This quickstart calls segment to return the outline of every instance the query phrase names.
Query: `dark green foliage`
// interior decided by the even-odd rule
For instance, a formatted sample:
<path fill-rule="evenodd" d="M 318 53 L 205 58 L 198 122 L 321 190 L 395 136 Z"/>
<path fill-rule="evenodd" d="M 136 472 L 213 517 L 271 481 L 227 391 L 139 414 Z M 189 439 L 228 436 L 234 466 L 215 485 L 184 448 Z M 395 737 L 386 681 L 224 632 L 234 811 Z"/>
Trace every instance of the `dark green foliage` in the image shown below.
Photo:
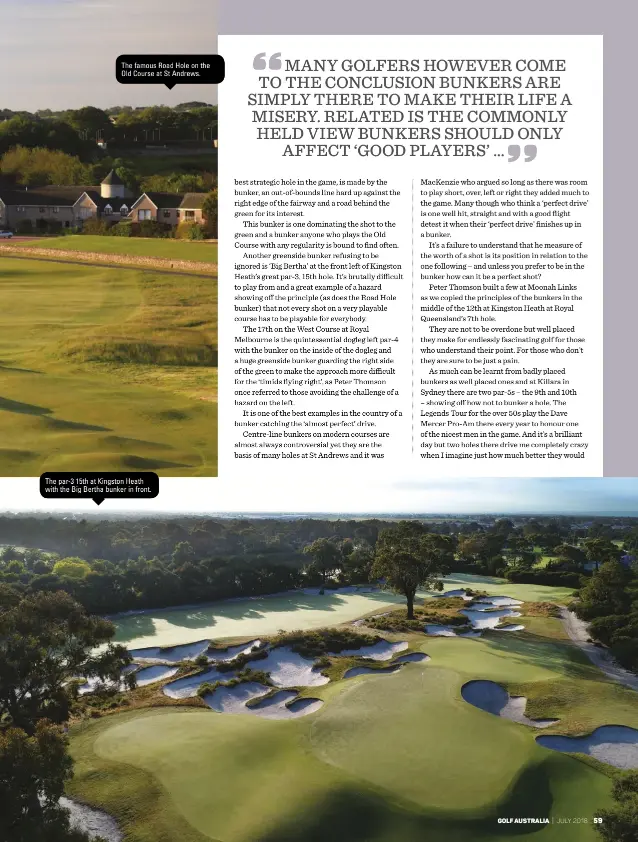
<path fill-rule="evenodd" d="M 329 653 L 337 653 L 349 649 L 356 649 L 363 646 L 372 645 L 381 639 L 380 636 L 361 633 L 347 629 L 328 628 L 304 632 L 296 632 L 280 634 L 272 642 L 274 646 L 288 646 L 295 652 L 309 659 L 321 658 Z"/>
<path fill-rule="evenodd" d="M 614 780 L 612 788 L 612 794 L 615 804 L 612 808 L 597 811 L 596 817 L 602 819 L 602 822 L 594 824 L 596 829 L 605 842 L 638 842 L 638 772 L 629 772 L 618 775 Z"/>

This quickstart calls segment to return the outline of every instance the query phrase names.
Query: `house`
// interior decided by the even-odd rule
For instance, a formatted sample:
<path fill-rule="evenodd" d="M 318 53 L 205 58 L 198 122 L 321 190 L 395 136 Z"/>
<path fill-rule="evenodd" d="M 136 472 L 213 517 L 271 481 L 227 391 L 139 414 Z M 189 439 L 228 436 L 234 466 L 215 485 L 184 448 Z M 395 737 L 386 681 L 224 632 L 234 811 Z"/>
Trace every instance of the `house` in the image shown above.
<path fill-rule="evenodd" d="M 113 169 L 98 186 L 47 186 L 39 188 L 5 188 L 0 186 L 0 227 L 19 231 L 26 221 L 36 228 L 80 228 L 87 219 L 98 218 L 114 223 L 126 219 L 136 222 L 151 219 L 174 227 L 182 221 L 203 223 L 202 205 L 206 195 L 197 193 L 173 194 L 152 192 L 143 194 L 136 200 Z"/>
<path fill-rule="evenodd" d="M 143 193 L 131 207 L 129 216 L 135 223 L 150 219 L 174 226 L 184 221 L 194 223 L 203 223 L 203 217 L 202 207 L 206 194 L 196 193 L 188 193 L 184 195 L 158 192 Z"/>

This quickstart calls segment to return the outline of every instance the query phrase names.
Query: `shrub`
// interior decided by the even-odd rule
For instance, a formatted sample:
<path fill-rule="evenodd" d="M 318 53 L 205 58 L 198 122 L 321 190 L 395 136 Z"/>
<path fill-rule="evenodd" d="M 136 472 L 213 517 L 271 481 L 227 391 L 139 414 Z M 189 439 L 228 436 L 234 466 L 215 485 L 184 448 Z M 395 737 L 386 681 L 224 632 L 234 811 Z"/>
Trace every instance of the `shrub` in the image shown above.
<path fill-rule="evenodd" d="M 133 236 L 137 236 L 147 238 L 161 238 L 166 237 L 171 230 L 171 226 L 164 225 L 155 220 L 149 219 L 137 223 L 133 223 Z"/>
<path fill-rule="evenodd" d="M 208 659 L 206 655 L 205 654 L 201 654 L 194 659 L 194 664 L 200 667 L 204 667 L 208 665 Z"/>
<path fill-rule="evenodd" d="M 33 232 L 33 222 L 29 219 L 24 219 L 19 221 L 16 227 L 16 233 L 20 235 L 31 235 Z"/>
<path fill-rule="evenodd" d="M 378 635 L 373 635 L 352 631 L 348 629 L 324 629 L 310 632 L 295 632 L 287 634 L 281 634 L 274 640 L 274 645 L 287 645 L 295 652 L 307 658 L 318 658 L 326 655 L 331 652 L 338 653 L 346 649 L 355 649 L 368 645 L 373 645 L 381 639 Z"/>
<path fill-rule="evenodd" d="M 95 218 L 90 218 L 85 220 L 82 226 L 81 233 L 83 234 L 92 236 L 97 235 L 105 235 L 108 231 L 108 227 L 105 221 Z"/>
<path fill-rule="evenodd" d="M 133 237 L 133 224 L 129 221 L 121 221 L 110 227 L 107 233 L 112 236 L 129 237 Z"/>

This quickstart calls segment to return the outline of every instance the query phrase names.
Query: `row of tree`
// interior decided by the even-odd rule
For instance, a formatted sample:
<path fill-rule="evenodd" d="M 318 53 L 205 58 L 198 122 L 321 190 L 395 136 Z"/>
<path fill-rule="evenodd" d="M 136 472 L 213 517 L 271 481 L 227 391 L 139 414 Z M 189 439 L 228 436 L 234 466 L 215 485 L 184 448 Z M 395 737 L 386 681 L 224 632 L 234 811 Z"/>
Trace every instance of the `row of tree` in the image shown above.
<path fill-rule="evenodd" d="M 98 141 L 121 147 L 128 147 L 186 142 L 211 144 L 217 136 L 217 107 L 204 104 L 187 109 L 164 106 L 122 111 L 114 114 L 92 106 L 61 112 L 55 115 L 33 114 L 26 112 L 8 115 L 5 111 L 5 118 L 0 120 L 0 155 L 17 146 L 56 149 L 89 161 L 95 156 Z"/>

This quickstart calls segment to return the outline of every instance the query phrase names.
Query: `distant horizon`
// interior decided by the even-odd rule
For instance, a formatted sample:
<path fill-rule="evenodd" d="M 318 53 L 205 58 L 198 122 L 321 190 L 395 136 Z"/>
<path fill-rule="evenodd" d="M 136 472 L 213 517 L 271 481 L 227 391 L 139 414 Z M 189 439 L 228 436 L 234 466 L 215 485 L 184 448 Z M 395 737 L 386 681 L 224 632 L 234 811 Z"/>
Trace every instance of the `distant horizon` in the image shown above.
<path fill-rule="evenodd" d="M 156 515 L 161 516 L 282 516 L 356 516 L 381 514 L 395 517 L 399 514 L 428 513 L 433 516 L 452 515 L 489 515 L 505 513 L 524 516 L 533 514 L 575 516 L 638 516 L 638 478 L 489 478 L 425 479 L 415 471 L 396 478 L 380 475 L 351 476 L 347 482 L 335 482 L 331 475 L 318 475 L 311 483 L 301 484 L 288 477 L 264 475 L 267 491 L 261 483 L 237 484 L 230 479 L 198 478 L 161 478 L 159 497 L 151 499 L 106 499 L 99 508 L 91 499 L 59 499 L 41 498 L 37 478 L 20 477 L 0 483 L 0 513 L 47 513 L 71 516 L 82 515 L 109 517 Z"/>

